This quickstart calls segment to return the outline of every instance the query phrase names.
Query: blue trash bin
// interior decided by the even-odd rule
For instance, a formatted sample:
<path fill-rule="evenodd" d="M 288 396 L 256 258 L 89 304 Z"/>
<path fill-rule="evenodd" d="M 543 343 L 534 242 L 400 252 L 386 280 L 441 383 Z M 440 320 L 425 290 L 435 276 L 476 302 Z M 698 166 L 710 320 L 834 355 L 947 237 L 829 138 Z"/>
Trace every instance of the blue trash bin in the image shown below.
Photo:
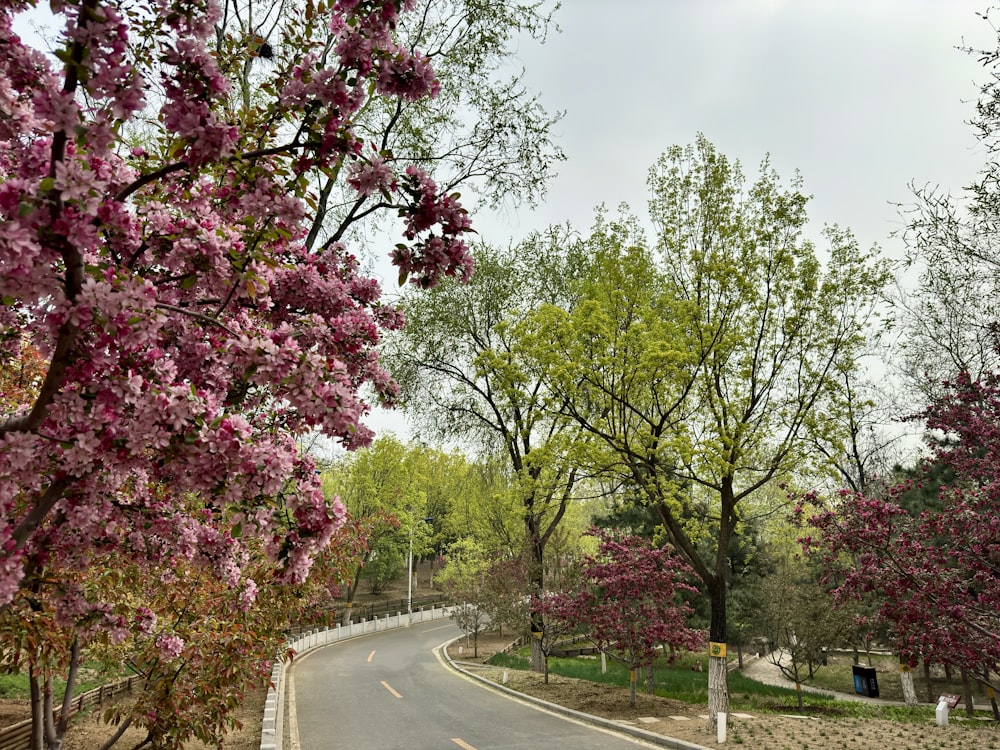
<path fill-rule="evenodd" d="M 877 674 L 875 668 L 857 665 L 853 665 L 852 669 L 855 689 L 855 693 L 869 697 L 879 697 L 879 690 L 877 680 Z"/>

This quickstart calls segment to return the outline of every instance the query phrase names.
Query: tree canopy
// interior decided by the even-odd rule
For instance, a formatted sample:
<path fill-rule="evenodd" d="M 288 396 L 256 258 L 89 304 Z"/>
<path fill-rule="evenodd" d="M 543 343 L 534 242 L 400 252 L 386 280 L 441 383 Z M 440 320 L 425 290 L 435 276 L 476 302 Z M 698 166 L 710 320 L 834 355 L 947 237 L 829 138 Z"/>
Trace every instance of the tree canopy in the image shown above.
<path fill-rule="evenodd" d="M 748 185 L 740 168 L 701 136 L 693 146 L 671 148 L 649 172 L 650 208 L 657 242 L 650 247 L 632 216 L 610 221 L 601 215 L 585 243 L 595 259 L 576 305 L 566 309 L 551 305 L 541 308 L 534 323 L 534 353 L 545 366 L 549 385 L 581 429 L 603 443 L 617 461 L 612 469 L 633 483 L 659 515 L 669 539 L 700 577 L 712 602 L 710 636 L 713 642 L 726 642 L 726 596 L 731 538 L 740 531 L 741 510 L 756 492 L 823 457 L 815 454 L 810 436 L 830 430 L 829 415 L 845 408 L 842 374 L 852 370 L 888 275 L 875 250 L 862 251 L 848 231 L 835 227 L 823 229 L 823 255 L 805 235 L 807 202 L 798 177 L 786 188 L 765 158 L 756 181 Z M 710 661 L 710 714 L 725 710 L 728 702 L 723 658 Z M 709 550 L 699 549 L 699 538 L 712 540 Z"/>
<path fill-rule="evenodd" d="M 58 672 L 79 657 L 78 647 L 111 634 L 141 649 L 156 643 L 160 668 L 192 669 L 196 638 L 182 621 L 136 616 L 157 603 L 123 596 L 104 576 L 111 558 L 156 581 L 185 569 L 222 603 L 251 613 L 255 600 L 301 584 L 346 521 L 340 499 L 323 493 L 315 461 L 300 450 L 300 439 L 318 429 L 350 449 L 365 446 L 374 435 L 363 423 L 372 401 L 391 402 L 398 390 L 377 359 L 382 335 L 403 325 L 398 310 L 383 303 L 378 282 L 362 273 L 362 263 L 384 253 L 415 287 L 433 287 L 445 278 L 469 279 L 473 266 L 465 241 L 472 223 L 454 187 L 474 184 L 492 201 L 501 193 L 531 200 L 542 188 L 560 154 L 547 135 L 553 119 L 517 79 L 496 74 L 518 32 L 544 35 L 549 19 L 538 4 L 499 3 L 405 2 L 398 1 L 249 3 L 177 0 L 151 6 L 116 0 L 79 0 L 52 6 L 60 31 L 50 56 L 19 39 L 12 22 L 35 3 L 10 2 L 0 14 L 0 120 L 0 375 L 4 389 L 0 422 L 0 612 L 18 639 L 30 625 L 26 612 L 57 618 L 68 631 L 48 633 L 52 644 L 21 637 L 26 663 Z M 194 731 L 216 740 L 224 725 L 224 711 L 206 723 L 162 724 L 138 711 L 156 744 L 180 743 Z M 380 217 L 400 236 L 380 251 L 356 229 Z M 256 653 L 233 681 L 263 674 Z M 469 108 L 483 116 L 476 122 L 462 119 Z"/>

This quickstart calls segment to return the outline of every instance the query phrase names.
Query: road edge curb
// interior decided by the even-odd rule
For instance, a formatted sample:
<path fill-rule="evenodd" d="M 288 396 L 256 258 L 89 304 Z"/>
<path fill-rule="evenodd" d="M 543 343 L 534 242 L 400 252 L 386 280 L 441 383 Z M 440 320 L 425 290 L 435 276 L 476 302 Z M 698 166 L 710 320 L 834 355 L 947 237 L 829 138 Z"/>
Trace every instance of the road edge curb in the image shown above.
<path fill-rule="evenodd" d="M 662 735 L 568 708 L 512 689 L 462 668 L 448 654 L 447 647 L 463 636 L 459 636 L 434 649 L 441 661 L 451 669 L 489 688 L 526 702 L 535 704 L 548 710 L 580 721 L 634 737 L 673 750 L 712 750 L 707 747 Z"/>

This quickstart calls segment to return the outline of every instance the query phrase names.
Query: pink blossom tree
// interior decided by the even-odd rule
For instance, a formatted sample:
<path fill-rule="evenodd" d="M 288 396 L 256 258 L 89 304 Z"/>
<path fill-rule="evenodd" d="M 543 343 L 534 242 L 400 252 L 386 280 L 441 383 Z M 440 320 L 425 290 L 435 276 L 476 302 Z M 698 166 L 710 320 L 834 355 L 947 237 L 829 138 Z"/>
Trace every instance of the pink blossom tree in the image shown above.
<path fill-rule="evenodd" d="M 829 576 L 840 583 L 835 592 L 841 601 L 858 600 L 874 604 L 877 619 L 888 626 L 894 645 L 911 665 L 919 658 L 953 664 L 983 676 L 1000 662 L 1000 521 L 995 510 L 1000 499 L 1000 378 L 990 374 L 977 381 L 962 373 L 924 414 L 928 429 L 944 438 L 935 441 L 924 473 L 950 477 L 940 488 L 935 506 L 913 513 L 906 508 L 907 496 L 920 486 L 919 479 L 896 484 L 883 499 L 845 492 L 834 507 L 807 520 L 817 532 L 803 539 L 809 549 L 824 556 Z"/>
<path fill-rule="evenodd" d="M 588 635 L 598 648 L 630 669 L 630 705 L 636 706 L 636 671 L 651 664 L 666 646 L 670 649 L 668 659 L 674 659 L 676 649 L 698 650 L 704 646 L 704 633 L 687 627 L 685 620 L 693 612 L 683 596 L 698 590 L 688 582 L 694 572 L 671 548 L 657 548 L 641 537 L 625 536 L 617 539 L 607 531 L 591 530 L 598 540 L 598 554 L 584 557 L 580 567 L 580 585 L 573 590 L 541 597 L 537 605 L 549 624 L 564 631 L 566 623 Z"/>
<path fill-rule="evenodd" d="M 0 369 L 38 351 L 45 362 L 44 377 L 30 396 L 0 412 L 0 614 L 12 617 L 29 605 L 65 615 L 64 624 L 91 633 L 142 625 L 103 616 L 113 604 L 99 586 L 85 596 L 70 575 L 116 559 L 142 570 L 195 567 L 232 592 L 239 607 L 249 611 L 262 584 L 302 582 L 344 518 L 339 499 L 324 499 L 313 461 L 297 448 L 302 435 L 318 429 L 352 447 L 368 444 L 373 434 L 361 421 L 370 408 L 362 390 L 389 402 L 397 391 L 376 357 L 380 334 L 403 324 L 398 312 L 380 302 L 379 284 L 361 274 L 357 257 L 337 236 L 310 250 L 304 241 L 315 217 L 316 185 L 336 176 L 360 196 L 379 193 L 378 209 L 398 214 L 403 238 L 390 252 L 403 280 L 428 288 L 446 276 L 469 278 L 473 266 L 462 238 L 471 225 L 455 194 L 443 194 L 427 173 L 360 139 L 353 118 L 373 99 L 412 101 L 436 95 L 439 86 L 427 56 L 394 42 L 394 25 L 409 3 L 402 0 L 337 0 L 286 19 L 282 31 L 283 55 L 259 73 L 250 102 L 234 92 L 244 83 L 250 50 L 227 44 L 211 50 L 221 12 L 214 0 L 159 0 L 151 4 L 78 0 L 53 5 L 63 30 L 52 58 L 28 46 L 13 30 L 14 19 L 34 3 L 12 0 L 0 10 Z M 160 647 L 176 646 L 175 634 L 163 632 Z M 45 650 L 38 642 L 29 662 Z"/>

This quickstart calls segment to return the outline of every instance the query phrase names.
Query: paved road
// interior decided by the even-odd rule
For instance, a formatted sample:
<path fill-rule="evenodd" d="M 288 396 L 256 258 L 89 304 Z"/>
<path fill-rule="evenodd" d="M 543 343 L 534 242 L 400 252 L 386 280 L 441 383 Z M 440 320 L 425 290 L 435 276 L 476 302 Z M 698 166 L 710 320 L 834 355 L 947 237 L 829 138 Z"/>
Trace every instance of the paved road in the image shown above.
<path fill-rule="evenodd" d="M 651 745 L 553 714 L 497 693 L 455 673 L 440 662 L 433 649 L 460 634 L 456 626 L 436 621 L 351 640 L 309 652 L 289 670 L 286 750 L 329 750 L 336 747 L 363 750 L 536 750 L 570 747 L 574 750 L 633 750 Z"/>

